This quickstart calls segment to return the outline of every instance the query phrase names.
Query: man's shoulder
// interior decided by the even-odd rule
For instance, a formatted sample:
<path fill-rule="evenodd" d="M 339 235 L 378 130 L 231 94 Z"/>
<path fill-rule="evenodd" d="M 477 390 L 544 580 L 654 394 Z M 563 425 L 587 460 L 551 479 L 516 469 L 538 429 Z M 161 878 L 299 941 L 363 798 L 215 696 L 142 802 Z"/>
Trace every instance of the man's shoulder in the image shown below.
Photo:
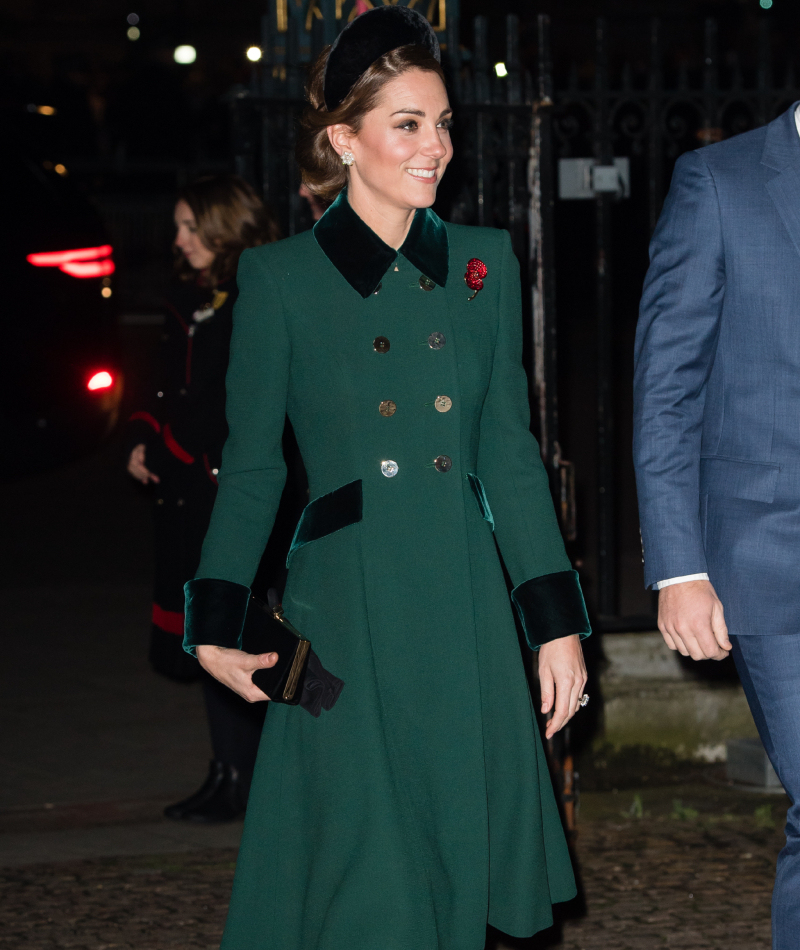
<path fill-rule="evenodd" d="M 697 150 L 697 154 L 701 156 L 710 166 L 722 166 L 737 163 L 744 159 L 754 159 L 760 161 L 765 144 L 769 126 L 762 126 L 757 128 L 731 137 L 722 141 L 709 145 Z"/>

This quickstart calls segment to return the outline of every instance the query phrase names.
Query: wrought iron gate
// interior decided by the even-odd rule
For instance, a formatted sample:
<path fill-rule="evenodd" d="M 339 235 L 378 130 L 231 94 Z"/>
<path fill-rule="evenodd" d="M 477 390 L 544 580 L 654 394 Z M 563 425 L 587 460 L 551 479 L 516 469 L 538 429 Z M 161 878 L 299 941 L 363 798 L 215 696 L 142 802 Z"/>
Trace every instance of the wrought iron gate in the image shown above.
<path fill-rule="evenodd" d="M 675 159 L 683 152 L 767 122 L 800 96 L 791 67 L 776 82 L 769 57 L 770 39 L 766 22 L 761 25 L 756 72 L 749 77 L 734 63 L 719 67 L 715 21 L 686 25 L 704 31 L 703 61 L 695 71 L 685 62 L 672 71 L 665 64 L 662 23 L 650 23 L 646 69 L 609 69 L 609 23 L 596 21 L 593 76 L 582 81 L 576 68 L 556 76 L 552 67 L 549 17 L 538 16 L 537 59 L 533 75 L 522 66 L 519 47 L 520 23 L 514 15 L 503 20 L 504 71 L 491 60 L 487 17 L 475 17 L 467 49 L 456 11 L 437 7 L 444 64 L 456 115 L 454 160 L 440 188 L 436 209 L 446 220 L 508 229 L 523 271 L 526 348 L 534 422 L 567 542 L 582 576 L 596 624 L 605 629 L 642 629 L 653 624 L 653 601 L 642 590 L 629 436 L 630 349 L 649 236 L 658 217 Z M 279 22 L 274 8 L 263 20 L 263 61 L 253 73 L 249 87 L 233 90 L 231 103 L 236 170 L 262 188 L 289 236 L 312 225 L 310 209 L 298 192 L 299 178 L 293 156 L 296 119 L 301 107 L 305 67 L 343 25 L 342 0 L 312 0 L 319 14 L 290 15 Z M 586 158 L 588 202 L 558 199 L 559 164 L 570 158 Z M 628 159 L 631 198 L 622 198 L 614 159 Z"/>

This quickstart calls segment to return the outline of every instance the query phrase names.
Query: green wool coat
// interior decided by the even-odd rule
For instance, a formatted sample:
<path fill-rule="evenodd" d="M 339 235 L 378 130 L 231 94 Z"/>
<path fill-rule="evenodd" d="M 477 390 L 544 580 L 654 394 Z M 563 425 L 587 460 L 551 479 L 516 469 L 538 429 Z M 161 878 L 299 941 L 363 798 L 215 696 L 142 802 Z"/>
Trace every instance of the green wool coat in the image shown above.
<path fill-rule="evenodd" d="M 582 600 L 562 544 L 537 444 L 529 431 L 528 391 L 521 359 L 520 275 L 507 232 L 445 224 L 430 210 L 419 210 L 400 253 L 388 247 L 355 215 L 343 193 L 312 231 L 242 254 L 227 388 L 228 440 L 219 477 L 219 491 L 197 576 L 241 584 L 245 597 L 271 529 L 286 474 L 280 444 L 287 411 L 306 464 L 312 501 L 355 482 L 361 504 L 350 503 L 342 525 L 331 497 L 298 529 L 284 602 L 285 615 L 310 639 L 323 665 L 346 683 L 337 705 L 316 719 L 299 707 L 273 704 L 266 718 L 222 947 L 226 950 L 483 950 L 487 922 L 510 935 L 527 936 L 551 924 L 551 904 L 575 895 L 573 875 L 534 715 L 496 541 L 515 587 L 515 599 L 531 644 L 588 630 Z M 186 649 L 208 641 L 236 647 L 242 624 L 235 608 L 226 627 L 193 603 L 189 584 Z M 475 297 L 463 278 L 472 257 L 487 265 L 483 288 Z"/>

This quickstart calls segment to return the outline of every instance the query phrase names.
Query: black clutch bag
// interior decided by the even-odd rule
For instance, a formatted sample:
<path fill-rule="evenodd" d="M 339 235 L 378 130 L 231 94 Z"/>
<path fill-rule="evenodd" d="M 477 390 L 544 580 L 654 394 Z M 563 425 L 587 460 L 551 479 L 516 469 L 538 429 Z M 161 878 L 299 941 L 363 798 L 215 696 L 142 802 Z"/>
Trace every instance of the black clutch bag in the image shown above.
<path fill-rule="evenodd" d="M 276 601 L 270 606 L 251 594 L 242 633 L 242 650 L 251 654 L 277 653 L 278 659 L 274 667 L 253 671 L 252 682 L 274 702 L 295 705 L 301 701 L 311 649 L 311 644 L 285 617 L 280 603 Z M 273 591 L 269 591 L 271 601 Z"/>

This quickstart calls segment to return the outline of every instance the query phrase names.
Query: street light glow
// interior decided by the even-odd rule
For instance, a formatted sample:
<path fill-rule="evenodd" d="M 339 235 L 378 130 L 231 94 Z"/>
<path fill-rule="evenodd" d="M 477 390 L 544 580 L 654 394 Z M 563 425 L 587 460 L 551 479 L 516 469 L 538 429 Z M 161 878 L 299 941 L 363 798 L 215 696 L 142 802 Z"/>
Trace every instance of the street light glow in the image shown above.
<path fill-rule="evenodd" d="M 191 45 L 179 45 L 174 51 L 174 61 L 179 64 L 184 65 L 188 65 L 193 63 L 196 61 L 197 55 L 196 49 Z"/>
<path fill-rule="evenodd" d="M 498 78 L 502 78 L 507 77 L 508 73 L 505 63 L 501 62 L 495 63 L 495 72 Z"/>
<path fill-rule="evenodd" d="M 134 41 L 138 40 L 141 34 L 139 28 L 135 26 L 130 26 L 127 31 L 127 36 L 129 40 Z"/>
<path fill-rule="evenodd" d="M 255 63 L 261 60 L 263 53 L 261 49 L 257 46 L 252 46 L 247 49 L 246 54 L 248 60 Z"/>
<path fill-rule="evenodd" d="M 130 13 L 127 17 L 127 23 L 132 26 L 136 26 L 139 22 L 140 19 L 137 13 Z"/>
<path fill-rule="evenodd" d="M 773 5 L 773 0 L 760 0 L 760 5 L 762 9 L 770 9 Z"/>

